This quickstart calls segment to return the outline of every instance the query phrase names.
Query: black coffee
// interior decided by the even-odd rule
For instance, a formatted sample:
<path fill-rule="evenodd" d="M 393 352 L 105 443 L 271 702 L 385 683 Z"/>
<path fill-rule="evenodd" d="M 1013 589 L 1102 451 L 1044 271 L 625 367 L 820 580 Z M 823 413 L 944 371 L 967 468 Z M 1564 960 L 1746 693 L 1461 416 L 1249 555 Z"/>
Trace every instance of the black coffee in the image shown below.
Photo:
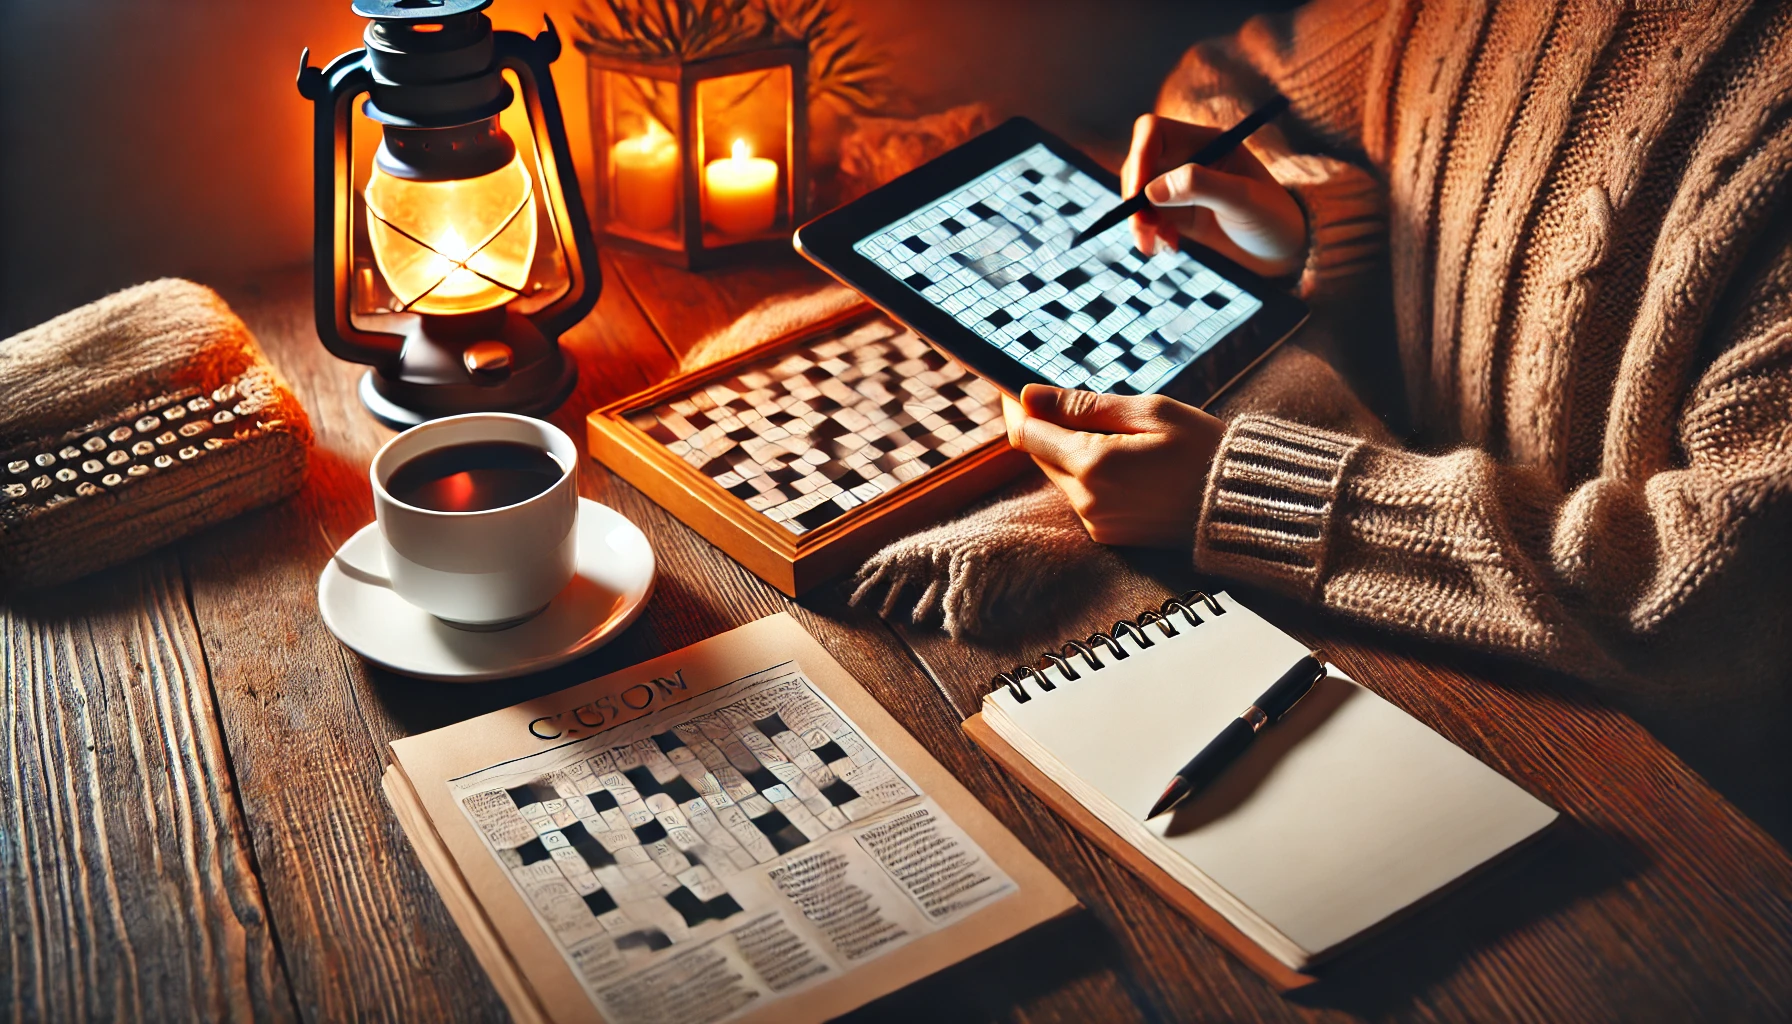
<path fill-rule="evenodd" d="M 414 507 L 447 512 L 485 511 L 523 502 L 545 491 L 563 476 L 563 468 L 550 454 L 538 447 L 514 442 L 474 442 L 435 449 L 414 457 L 401 464 L 386 481 L 386 490 L 396 499 Z"/>

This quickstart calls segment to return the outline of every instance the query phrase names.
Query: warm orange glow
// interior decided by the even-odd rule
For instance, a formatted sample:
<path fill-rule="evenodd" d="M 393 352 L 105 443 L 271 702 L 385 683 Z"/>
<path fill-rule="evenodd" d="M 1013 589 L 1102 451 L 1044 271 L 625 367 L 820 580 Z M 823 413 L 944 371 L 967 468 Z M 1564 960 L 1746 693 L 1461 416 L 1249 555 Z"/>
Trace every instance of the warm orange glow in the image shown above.
<path fill-rule="evenodd" d="M 745 141 L 737 138 L 732 144 L 732 157 L 713 161 L 705 168 L 705 216 L 716 229 L 728 234 L 749 235 L 765 231 L 774 223 L 777 212 L 778 165 L 770 159 L 752 157 Z"/>
<path fill-rule="evenodd" d="M 447 507 L 458 509 L 471 507 L 475 495 L 476 489 L 472 476 L 469 472 L 462 471 L 451 475 L 442 481 L 442 490 L 446 496 L 443 502 Z"/>
<path fill-rule="evenodd" d="M 524 290 L 536 245 L 537 223 L 531 180 L 518 153 L 504 168 L 476 178 L 456 181 L 412 181 L 391 176 L 374 167 L 365 194 L 369 215 L 369 234 L 375 259 L 393 294 L 407 311 L 437 314 L 474 312 L 502 305 Z"/>
<path fill-rule="evenodd" d="M 617 142 L 612 148 L 613 214 L 616 219 L 632 228 L 643 231 L 662 231 L 672 225 L 677 193 L 678 151 L 676 140 L 657 120 L 648 119 L 646 131 L 642 135 Z"/>

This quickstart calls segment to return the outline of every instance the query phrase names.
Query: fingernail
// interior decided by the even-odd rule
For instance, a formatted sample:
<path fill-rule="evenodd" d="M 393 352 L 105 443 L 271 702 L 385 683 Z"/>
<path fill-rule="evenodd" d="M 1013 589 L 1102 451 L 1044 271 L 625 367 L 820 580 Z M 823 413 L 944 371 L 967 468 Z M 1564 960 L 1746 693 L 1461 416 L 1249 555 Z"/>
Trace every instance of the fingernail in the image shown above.
<path fill-rule="evenodd" d="M 1055 405 L 1060 390 L 1047 384 L 1029 383 L 1022 390 L 1022 408 L 1031 414 L 1034 409 Z"/>

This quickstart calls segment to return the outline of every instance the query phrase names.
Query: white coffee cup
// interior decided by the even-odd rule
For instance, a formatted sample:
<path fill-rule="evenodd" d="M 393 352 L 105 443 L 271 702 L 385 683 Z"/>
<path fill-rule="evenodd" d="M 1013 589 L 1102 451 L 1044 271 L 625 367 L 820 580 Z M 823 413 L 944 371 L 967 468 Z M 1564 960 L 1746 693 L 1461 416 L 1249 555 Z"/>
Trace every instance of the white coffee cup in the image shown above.
<path fill-rule="evenodd" d="M 373 458 L 370 470 L 377 522 L 387 545 L 385 582 L 402 598 L 453 626 L 475 630 L 501 629 L 528 619 L 545 608 L 571 580 L 576 568 L 578 503 L 577 448 L 567 434 L 545 421 L 507 413 L 472 413 L 429 421 L 407 430 L 388 441 Z M 426 452 L 462 443 L 516 442 L 545 450 L 562 469 L 561 475 L 548 489 L 520 503 L 482 511 L 450 512 L 419 508 L 395 498 L 385 487 L 396 469 Z"/>

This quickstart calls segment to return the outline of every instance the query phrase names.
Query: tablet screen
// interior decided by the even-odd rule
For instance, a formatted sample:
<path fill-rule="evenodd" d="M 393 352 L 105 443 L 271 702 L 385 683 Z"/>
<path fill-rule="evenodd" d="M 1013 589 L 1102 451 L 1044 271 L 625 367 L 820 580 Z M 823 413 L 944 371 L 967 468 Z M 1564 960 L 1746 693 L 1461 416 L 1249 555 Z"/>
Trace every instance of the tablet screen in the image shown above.
<path fill-rule="evenodd" d="M 856 241 L 852 249 L 969 329 L 1051 382 L 1063 387 L 1127 394 L 1153 393 L 1263 306 L 1261 301 L 1186 254 L 1163 251 L 1148 259 L 1134 249 L 1125 222 L 1071 250 L 1069 239 L 1119 200 L 1111 190 L 1038 143 L 944 197 Z"/>

